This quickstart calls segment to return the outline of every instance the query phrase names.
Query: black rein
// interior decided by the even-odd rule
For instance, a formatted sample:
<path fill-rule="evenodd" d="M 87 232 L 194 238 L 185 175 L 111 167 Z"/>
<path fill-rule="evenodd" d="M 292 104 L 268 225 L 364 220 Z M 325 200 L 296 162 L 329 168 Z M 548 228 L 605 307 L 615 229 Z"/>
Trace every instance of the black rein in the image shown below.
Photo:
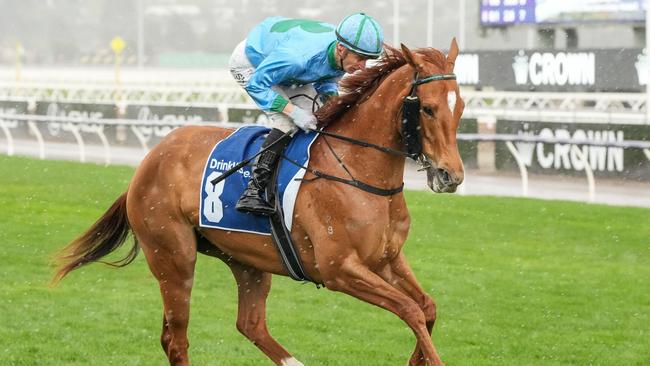
<path fill-rule="evenodd" d="M 388 189 L 384 189 L 367 184 L 356 179 L 352 176 L 341 160 L 336 154 L 326 138 L 325 141 L 343 169 L 347 172 L 351 179 L 347 179 L 327 174 L 311 168 L 303 166 L 285 156 L 283 158 L 295 165 L 312 173 L 317 178 L 307 179 L 302 179 L 306 181 L 313 181 L 321 178 L 347 184 L 373 194 L 383 196 L 390 196 L 403 191 L 404 183 L 399 187 Z M 310 129 L 310 131 L 345 141 L 356 145 L 375 149 L 382 152 L 394 155 L 408 157 L 422 164 L 422 160 L 419 153 L 412 153 L 374 144 L 364 141 L 322 130 L 314 129 Z M 433 81 L 448 80 L 456 80 L 456 75 L 452 73 L 444 74 L 434 74 L 424 78 L 419 79 L 416 71 L 409 95 L 417 98 L 416 92 L 417 86 Z M 316 97 L 312 100 L 316 103 Z M 409 150 L 409 145 L 406 149 Z"/>

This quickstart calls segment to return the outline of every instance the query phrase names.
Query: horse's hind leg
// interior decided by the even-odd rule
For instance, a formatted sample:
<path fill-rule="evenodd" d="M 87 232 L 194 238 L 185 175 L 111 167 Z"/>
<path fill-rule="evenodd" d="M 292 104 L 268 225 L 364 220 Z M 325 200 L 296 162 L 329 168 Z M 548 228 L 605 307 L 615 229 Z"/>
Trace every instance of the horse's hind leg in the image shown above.
<path fill-rule="evenodd" d="M 161 339 L 160 337 L 161 345 L 166 355 L 167 354 L 168 354 L 169 345 L 171 341 L 171 334 L 169 329 L 169 325 L 166 319 L 164 312 L 163 313 L 162 326 Z"/>
<path fill-rule="evenodd" d="M 193 281 L 196 258 L 196 239 L 192 226 L 169 220 L 158 230 L 151 230 L 147 227 L 135 227 L 134 230 L 145 255 L 151 271 L 158 281 L 163 301 L 164 310 L 161 343 L 171 365 L 189 365 L 187 331 L 189 320 L 190 298 Z"/>
<path fill-rule="evenodd" d="M 269 334 L 266 323 L 266 301 L 271 285 L 271 274 L 234 262 L 229 262 L 231 270 L 236 280 L 238 288 L 238 306 L 237 329 L 252 342 L 277 365 L 288 366 L 301 366 L 304 365 L 294 358 Z"/>

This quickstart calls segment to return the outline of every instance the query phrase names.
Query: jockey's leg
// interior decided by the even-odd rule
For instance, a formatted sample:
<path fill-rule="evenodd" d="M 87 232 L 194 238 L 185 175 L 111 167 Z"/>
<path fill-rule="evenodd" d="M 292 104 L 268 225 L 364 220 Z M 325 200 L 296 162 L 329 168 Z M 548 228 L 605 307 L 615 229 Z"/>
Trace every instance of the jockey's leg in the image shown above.
<path fill-rule="evenodd" d="M 268 148 L 259 156 L 252 169 L 253 175 L 249 181 L 246 189 L 236 204 L 236 209 L 242 212 L 265 215 L 272 214 L 275 210 L 273 206 L 267 202 L 263 196 L 264 192 L 272 177 L 280 157 L 284 149 L 291 139 L 291 135 L 286 135 L 281 129 L 273 128 L 269 133 L 262 145 L 262 149 Z"/>
<path fill-rule="evenodd" d="M 288 87 L 282 87 L 281 89 L 291 102 L 293 104 L 307 111 L 314 112 L 320 107 L 318 104 L 314 105 L 314 100 L 317 96 L 317 93 L 312 84 L 307 85 Z"/>
<path fill-rule="evenodd" d="M 285 136 L 283 141 L 279 141 L 287 131 L 296 130 L 295 124 L 286 114 L 279 112 L 265 112 L 269 119 L 269 125 L 272 129 L 263 143 L 262 148 L 270 147 L 260 155 L 252 168 L 253 176 L 249 181 L 248 185 L 236 205 L 236 209 L 242 212 L 264 215 L 272 214 L 275 210 L 273 206 L 267 202 L 263 196 L 265 189 L 272 177 L 280 156 L 285 148 L 289 143 L 293 134 Z M 230 71 L 236 81 L 240 86 L 245 87 L 255 70 L 245 54 L 246 39 L 238 44 L 233 52 L 229 61 Z M 290 98 L 299 94 L 305 94 L 314 99 L 316 93 L 312 85 L 306 85 L 297 87 L 286 87 L 274 86 L 273 89 L 291 102 L 304 109 L 311 110 L 313 104 L 309 98 Z"/>
<path fill-rule="evenodd" d="M 254 72 L 255 68 L 250 62 L 245 54 L 246 39 L 239 43 L 234 50 L 229 60 L 229 69 L 232 75 L 235 80 L 240 86 L 245 87 Z"/>

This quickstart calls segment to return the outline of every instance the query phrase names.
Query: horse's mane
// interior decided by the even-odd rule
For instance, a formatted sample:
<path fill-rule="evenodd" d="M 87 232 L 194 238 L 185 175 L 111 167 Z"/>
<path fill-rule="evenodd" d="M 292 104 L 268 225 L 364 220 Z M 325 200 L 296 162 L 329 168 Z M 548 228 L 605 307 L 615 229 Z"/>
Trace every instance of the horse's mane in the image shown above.
<path fill-rule="evenodd" d="M 370 97 L 380 84 L 384 77 L 403 65 L 407 62 L 401 51 L 392 47 L 385 45 L 386 52 L 373 66 L 361 71 L 343 78 L 339 84 L 341 95 L 330 99 L 326 104 L 315 113 L 320 125 L 327 125 L 341 117 L 345 112 L 355 105 L 359 105 Z M 432 48 L 415 49 L 415 52 L 422 56 L 425 61 L 432 63 L 444 70 L 446 58 L 442 52 Z"/>

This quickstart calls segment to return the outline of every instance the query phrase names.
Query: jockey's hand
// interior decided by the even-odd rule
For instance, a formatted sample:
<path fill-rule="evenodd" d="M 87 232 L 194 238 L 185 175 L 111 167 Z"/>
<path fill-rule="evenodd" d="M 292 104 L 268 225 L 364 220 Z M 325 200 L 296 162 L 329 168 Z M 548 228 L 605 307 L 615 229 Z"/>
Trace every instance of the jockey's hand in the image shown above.
<path fill-rule="evenodd" d="M 306 132 L 310 129 L 317 129 L 317 120 L 315 116 L 310 112 L 298 107 L 294 107 L 289 114 L 295 124 L 300 128 Z"/>

